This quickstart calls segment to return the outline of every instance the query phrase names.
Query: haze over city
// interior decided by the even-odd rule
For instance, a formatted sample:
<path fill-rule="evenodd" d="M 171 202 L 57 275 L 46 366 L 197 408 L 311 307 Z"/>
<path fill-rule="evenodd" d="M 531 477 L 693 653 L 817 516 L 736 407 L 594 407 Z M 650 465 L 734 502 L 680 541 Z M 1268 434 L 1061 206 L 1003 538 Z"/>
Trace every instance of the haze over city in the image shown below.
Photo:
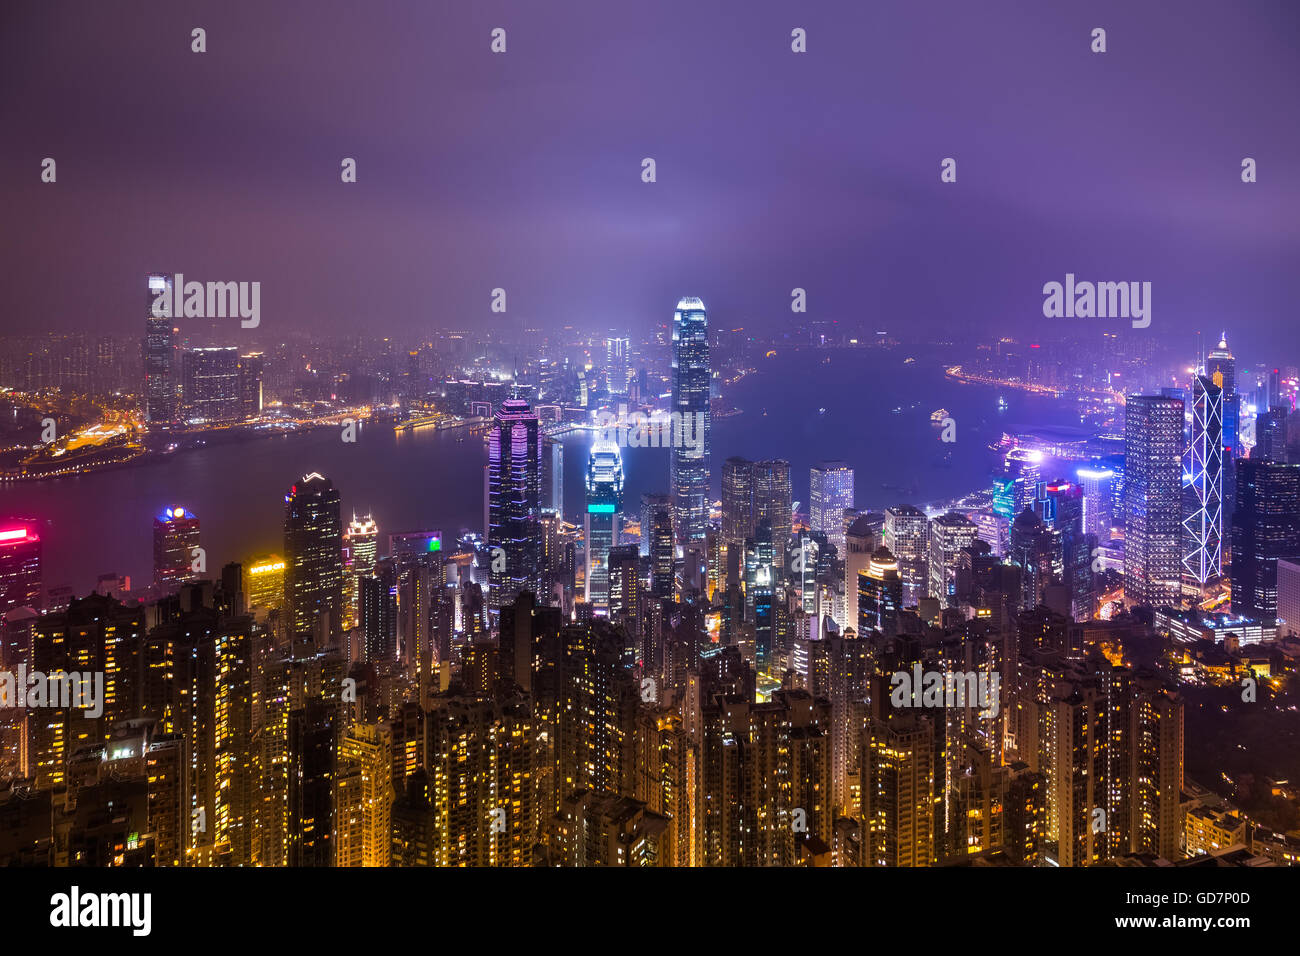
<path fill-rule="evenodd" d="M 192 899 L 220 900 L 236 921 L 275 898 L 277 943 L 433 924 L 420 907 L 377 917 L 372 901 L 410 895 L 399 874 L 356 895 L 310 870 L 832 867 L 843 891 L 882 900 L 883 925 L 930 918 L 934 899 L 960 899 L 976 940 L 989 913 L 1019 938 L 1148 927 L 1242 931 L 1286 919 L 1274 872 L 1300 864 L 1300 348 L 1294 329 L 1300 210 L 1295 4 L 856 2 L 450 4 L 274 1 L 254 4 L 9 4 L 0 14 L 0 258 L 0 866 L 27 868 L 5 899 L 43 924 L 191 938 Z M 507 925 L 574 919 L 598 934 L 609 887 L 542 892 L 525 876 L 501 924 L 502 894 L 420 884 L 438 922 Z M 799 899 L 769 922 L 828 927 L 836 904 Z M 928 870 L 916 883 L 872 883 L 900 867 Z"/>

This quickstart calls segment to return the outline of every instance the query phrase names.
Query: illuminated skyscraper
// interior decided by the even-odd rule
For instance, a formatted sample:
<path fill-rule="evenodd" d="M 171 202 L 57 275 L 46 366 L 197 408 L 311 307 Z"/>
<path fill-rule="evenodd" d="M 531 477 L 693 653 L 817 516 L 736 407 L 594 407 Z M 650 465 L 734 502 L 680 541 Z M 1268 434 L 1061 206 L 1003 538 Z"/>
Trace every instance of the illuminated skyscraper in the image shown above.
<path fill-rule="evenodd" d="M 978 538 L 978 528 L 968 518 L 956 512 L 949 512 L 930 522 L 928 561 L 929 596 L 940 601 L 941 606 L 956 607 L 956 583 L 959 554 Z"/>
<path fill-rule="evenodd" d="M 903 585 L 898 572 L 898 562 L 890 551 L 882 546 L 871 555 L 867 568 L 857 574 L 857 619 L 856 630 L 859 635 L 869 634 L 874 629 L 889 638 L 897 633 L 898 615 L 903 605 Z"/>
<path fill-rule="evenodd" d="M 753 536 L 755 528 L 753 508 L 753 464 L 748 459 L 733 456 L 723 461 L 721 477 L 721 530 L 723 545 L 731 563 L 739 570 L 743 567 L 744 542 Z"/>
<path fill-rule="evenodd" d="M 1183 558 L 1183 567 L 1200 586 L 1220 576 L 1222 563 L 1223 501 L 1223 391 L 1218 383 L 1223 381 L 1221 373 L 1215 373 L 1215 380 L 1200 374 L 1193 381 L 1192 430 L 1188 457 L 1190 470 L 1190 503 L 1194 508 L 1183 520 L 1188 549 Z"/>
<path fill-rule="evenodd" d="M 436 866 L 529 866 L 541 809 L 537 804 L 538 749 L 534 744 L 539 726 L 526 702 L 515 698 L 503 700 L 439 697 L 427 714 L 427 763 L 436 834 L 432 855 Z"/>
<path fill-rule="evenodd" d="M 356 723 L 343 733 L 339 746 L 339 770 L 336 781 L 335 814 L 335 867 L 384 867 L 390 864 L 392 806 L 395 796 L 393 785 L 392 729 L 387 723 Z"/>
<path fill-rule="evenodd" d="M 285 561 L 285 602 L 290 632 L 295 638 L 324 637 L 340 632 L 342 625 L 343 595 L 342 534 L 339 492 L 328 478 L 314 471 L 300 479 L 285 497 L 284 547 Z"/>
<path fill-rule="evenodd" d="M 294 867 L 330 867 L 334 865 L 335 812 L 335 782 L 339 768 L 339 742 L 342 722 L 337 702 L 308 698 L 302 707 L 290 710 L 288 721 L 288 865 Z"/>
<path fill-rule="evenodd" d="M 543 486 L 541 499 L 543 511 L 549 510 L 563 520 L 564 509 L 563 494 L 564 487 L 563 470 L 563 456 L 564 446 L 562 441 L 543 435 Z"/>
<path fill-rule="evenodd" d="M 1009 492 L 1012 513 L 1003 515 L 1011 520 L 1027 507 L 1031 507 L 1035 497 L 1035 489 L 1040 477 L 1040 469 L 1043 458 L 1042 451 L 1016 447 L 1008 451 L 1004 459 L 1005 474 L 1002 485 L 998 490 L 1005 494 Z M 1010 480 L 1012 487 L 1005 490 L 1005 480 Z"/>
<path fill-rule="evenodd" d="M 936 859 L 935 778 L 935 727 L 931 716 L 907 714 L 889 719 L 870 719 L 862 736 L 860 760 L 862 823 L 860 864 L 865 867 L 887 866 L 922 867 L 933 865 Z"/>
<path fill-rule="evenodd" d="M 248 608 L 261 607 L 271 609 L 283 608 L 284 596 L 285 562 L 282 556 L 271 554 L 262 554 L 245 563 L 243 567 L 243 588 Z"/>
<path fill-rule="evenodd" d="M 1242 454 L 1240 433 L 1241 429 L 1241 399 L 1236 386 L 1235 357 L 1226 342 L 1226 332 L 1224 332 L 1218 345 L 1207 354 L 1205 365 L 1205 375 L 1222 389 L 1222 450 L 1223 478 L 1222 482 L 1223 528 L 1230 528 L 1236 497 L 1236 461 Z"/>
<path fill-rule="evenodd" d="M 263 382 L 265 360 L 262 352 L 252 352 L 239 356 L 240 402 L 240 416 L 245 419 L 254 418 L 261 414 L 264 405 Z"/>
<path fill-rule="evenodd" d="M 755 528 L 762 520 L 771 523 L 774 552 L 779 555 L 785 554 L 788 549 L 792 526 L 792 493 L 789 462 L 777 459 L 753 462 L 754 514 Z"/>
<path fill-rule="evenodd" d="M 1064 561 L 1061 536 L 1044 523 L 1038 512 L 1027 510 L 1020 513 L 1012 524 L 1010 535 L 1010 561 L 1021 568 L 1021 607 L 1032 609 L 1044 603 L 1048 584 L 1062 583 Z"/>
<path fill-rule="evenodd" d="M 626 395 L 628 390 L 628 383 L 630 340 L 626 337 L 611 337 L 606 340 L 606 368 L 608 384 L 608 390 L 611 395 Z"/>
<path fill-rule="evenodd" d="M 1085 497 L 1082 485 L 1065 481 L 1039 482 L 1034 508 L 1054 537 L 1053 560 L 1059 563 L 1052 572 L 1066 588 L 1069 596 L 1068 614 L 1075 620 L 1091 619 L 1093 611 L 1093 594 L 1092 553 L 1097 543 L 1096 538 L 1084 532 Z"/>
<path fill-rule="evenodd" d="M 651 593 L 656 597 L 664 598 L 672 596 L 674 584 L 674 555 L 671 498 L 665 495 L 649 495 L 648 500 L 648 509 L 643 520 L 648 522 Z"/>
<path fill-rule="evenodd" d="M 804 840 L 814 836 L 829 847 L 832 823 L 831 764 L 831 703 L 801 690 L 779 690 L 765 703 L 756 703 L 739 695 L 718 694 L 702 708 L 700 789 L 702 806 L 700 828 L 705 866 L 791 866 L 800 861 L 799 849 Z"/>
<path fill-rule="evenodd" d="M 812 531 L 825 534 L 829 543 L 833 544 L 841 560 L 845 552 L 844 510 L 854 508 L 854 471 L 847 463 L 840 461 L 824 461 L 810 468 L 810 506 L 809 518 Z"/>
<path fill-rule="evenodd" d="M 545 599 L 541 592 L 541 472 L 542 438 L 537 417 L 527 400 L 507 398 L 498 408 L 489 434 L 488 495 L 488 546 L 492 551 L 490 603 L 496 608 L 509 604 L 523 591 L 530 591 Z"/>
<path fill-rule="evenodd" d="M 359 519 L 354 514 L 343 537 L 344 557 L 346 620 L 344 626 L 348 628 L 357 626 L 360 618 L 360 580 L 373 574 L 377 557 L 378 537 L 378 525 L 369 514 Z"/>
<path fill-rule="evenodd" d="M 584 522 L 586 565 L 585 583 L 586 601 L 595 608 L 607 609 L 609 602 L 609 552 L 617 541 L 621 524 L 623 481 L 623 467 L 618 445 L 612 442 L 598 440 L 591 445 L 585 482 L 587 506 Z"/>
<path fill-rule="evenodd" d="M 911 505 L 899 505 L 886 509 L 883 530 L 883 542 L 898 561 L 899 573 L 904 589 L 904 606 L 915 607 L 920 598 L 927 596 L 929 585 L 926 566 L 928 549 L 928 522 L 924 513 Z"/>
<path fill-rule="evenodd" d="M 766 521 L 771 527 L 773 548 L 778 555 L 783 555 L 787 549 L 792 527 L 792 494 L 788 461 L 774 460 L 752 462 L 740 457 L 731 457 L 723 464 L 722 533 L 729 555 L 733 547 L 739 549 L 746 540 L 753 537 L 760 523 Z"/>
<path fill-rule="evenodd" d="M 1125 527 L 1124 590 L 1128 601 L 1155 607 L 1176 606 L 1180 603 L 1181 486 L 1184 403 L 1179 399 L 1157 396 L 1132 395 L 1126 402 L 1125 459 Z"/>
<path fill-rule="evenodd" d="M 672 338 L 672 413 L 680 416 L 685 432 L 688 428 L 696 440 L 692 444 L 676 440 L 670 454 L 670 477 L 674 508 L 674 528 L 677 544 L 705 540 L 710 508 L 709 452 L 710 448 L 710 372 L 707 316 L 704 304 L 699 298 L 687 297 L 680 300 L 675 311 Z"/>
<path fill-rule="evenodd" d="M 28 607 L 40 611 L 42 600 L 41 553 L 41 540 L 36 530 L 36 522 L 18 521 L 0 519 L 0 616 L 15 607 Z"/>
<path fill-rule="evenodd" d="M 1115 477 L 1114 469 L 1099 466 L 1079 467 L 1077 474 L 1083 489 L 1084 532 L 1096 536 L 1098 543 L 1110 541 L 1112 520 L 1112 487 Z"/>
<path fill-rule="evenodd" d="M 164 509 L 162 514 L 154 519 L 153 532 L 154 556 L 154 584 L 158 589 L 167 590 L 199 575 L 193 569 L 195 560 L 200 556 L 194 552 L 200 547 L 200 527 L 198 518 L 178 505 Z"/>
<path fill-rule="evenodd" d="M 165 275 L 149 275 L 148 280 L 148 307 L 144 345 L 145 415 L 146 421 L 152 424 L 169 423 L 177 418 L 176 382 L 173 370 L 174 329 L 171 311 L 173 278 Z"/>
<path fill-rule="evenodd" d="M 243 394 L 241 380 L 240 357 L 235 347 L 189 348 L 182 353 L 182 419 L 191 422 L 224 423 L 239 421 L 243 416 Z"/>
<path fill-rule="evenodd" d="M 1232 531 L 1231 592 L 1233 613 L 1255 618 L 1270 619 L 1277 614 L 1277 564 L 1279 559 L 1300 560 L 1300 465 L 1284 465 L 1248 459 L 1238 462 L 1239 474 L 1236 516 Z"/>
<path fill-rule="evenodd" d="M 1288 443 L 1288 407 L 1282 404 L 1275 404 L 1269 408 L 1268 412 L 1260 414 L 1257 419 L 1256 430 L 1256 449 L 1252 457 L 1284 465 L 1289 462 Z"/>

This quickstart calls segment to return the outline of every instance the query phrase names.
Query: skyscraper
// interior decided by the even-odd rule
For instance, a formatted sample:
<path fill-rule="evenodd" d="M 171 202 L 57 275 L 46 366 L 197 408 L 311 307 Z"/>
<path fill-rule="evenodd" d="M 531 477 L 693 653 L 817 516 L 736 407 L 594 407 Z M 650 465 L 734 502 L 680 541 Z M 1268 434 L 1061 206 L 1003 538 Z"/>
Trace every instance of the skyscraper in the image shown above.
<path fill-rule="evenodd" d="M 1271 618 L 1277 614 L 1277 563 L 1279 559 L 1300 560 L 1300 465 L 1283 465 L 1249 459 L 1238 461 L 1237 510 L 1232 532 L 1231 591 L 1233 613 L 1254 618 Z"/>
<path fill-rule="evenodd" d="M 1110 541 L 1112 518 L 1112 486 L 1115 476 L 1115 470 L 1100 466 L 1088 466 L 1077 469 L 1077 475 L 1083 488 L 1084 532 L 1095 536 L 1098 542 Z"/>
<path fill-rule="evenodd" d="M 647 513 L 649 525 L 650 591 L 657 598 L 672 597 L 674 584 L 674 546 L 671 501 L 669 496 L 651 495 Z"/>
<path fill-rule="evenodd" d="M 755 527 L 764 520 L 771 523 L 774 554 L 783 555 L 788 549 L 792 525 L 792 493 L 789 461 L 777 459 L 753 462 L 754 516 Z"/>
<path fill-rule="evenodd" d="M 753 536 L 754 530 L 753 499 L 753 463 L 744 457 L 734 456 L 723 461 L 721 479 L 721 527 L 723 540 L 728 548 L 742 548 L 745 540 Z"/>
<path fill-rule="evenodd" d="M 0 519 L 0 616 L 17 607 L 28 607 L 40 611 L 42 592 L 41 561 L 41 541 L 34 522 L 22 522 Z"/>
<path fill-rule="evenodd" d="M 675 442 L 670 454 L 670 478 L 674 507 L 674 530 L 677 543 L 681 545 L 705 539 L 710 507 L 709 443 L 710 431 L 710 372 L 707 316 L 704 304 L 699 298 L 685 297 L 678 302 L 674 315 L 672 338 L 671 411 L 681 417 L 684 431 L 688 423 L 697 440 L 691 447 L 684 442 Z"/>
<path fill-rule="evenodd" d="M 929 586 L 929 596 L 940 601 L 941 606 L 949 607 L 956 606 L 956 583 L 958 560 L 960 553 L 971 545 L 978 536 L 978 527 L 961 513 L 949 512 L 930 522 L 930 544 L 928 556 Z"/>
<path fill-rule="evenodd" d="M 317 635 L 324 637 L 340 632 L 342 625 L 343 595 L 342 532 L 339 492 L 328 478 L 314 471 L 300 479 L 285 497 L 284 547 L 285 563 L 285 602 L 290 633 L 298 639 Z"/>
<path fill-rule="evenodd" d="M 617 541 L 621 524 L 623 480 L 623 467 L 618 445 L 612 442 L 597 440 L 590 448 L 586 482 L 587 509 L 584 522 L 586 561 L 585 588 L 587 602 L 596 608 L 607 609 L 609 602 L 609 552 Z"/>
<path fill-rule="evenodd" d="M 1241 400 L 1236 385 L 1235 357 L 1226 343 L 1226 331 L 1217 346 L 1206 355 L 1205 374 L 1222 389 L 1222 425 L 1223 469 L 1222 498 L 1224 514 L 1223 527 L 1230 528 L 1233 508 L 1235 503 L 1236 473 L 1235 462 L 1241 456 L 1240 433 Z"/>
<path fill-rule="evenodd" d="M 170 423 L 177 418 L 176 383 L 173 373 L 174 332 L 171 311 L 173 278 L 159 274 L 148 276 L 148 307 L 144 345 L 145 417 L 150 424 Z"/>
<path fill-rule="evenodd" d="M 179 506 L 165 508 L 161 515 L 155 517 L 153 527 L 154 563 L 154 583 L 157 588 L 167 590 L 198 575 L 194 570 L 195 551 L 200 545 L 200 520 L 192 513 Z"/>
<path fill-rule="evenodd" d="M 1284 465 L 1289 462 L 1287 443 L 1288 423 L 1288 407 L 1283 404 L 1275 404 L 1269 408 L 1268 412 L 1258 415 L 1256 427 L 1256 448 L 1252 457 Z"/>
<path fill-rule="evenodd" d="M 1184 405 L 1180 399 L 1157 396 L 1133 395 L 1127 399 L 1125 421 L 1125 513 L 1126 535 L 1124 566 L 1124 591 L 1129 602 L 1157 607 L 1179 605 L 1181 594 L 1180 578 L 1182 442 Z"/>
<path fill-rule="evenodd" d="M 844 510 L 854 508 L 854 470 L 844 461 L 822 461 L 810 468 L 810 481 L 809 518 L 812 531 L 825 534 L 829 543 L 835 546 L 838 557 L 843 558 L 845 538 Z"/>
<path fill-rule="evenodd" d="M 883 544 L 898 560 L 899 573 L 904 589 L 904 606 L 915 607 L 920 598 L 927 596 L 929 587 L 926 569 L 927 553 L 927 520 L 925 514 L 912 505 L 899 505 L 886 509 L 883 530 Z"/>
<path fill-rule="evenodd" d="M 373 574 L 377 557 L 378 535 L 377 524 L 369 514 L 360 519 L 354 514 L 344 535 L 344 567 L 345 577 L 344 586 L 347 626 L 356 626 L 360 616 L 360 580 Z"/>
<path fill-rule="evenodd" d="M 188 348 L 182 354 L 182 392 L 183 418 L 187 421 L 213 422 L 217 423 L 238 421 L 242 416 L 243 400 L 239 351 L 232 347 Z"/>
<path fill-rule="evenodd" d="M 1197 375 L 1193 383 L 1193 409 L 1191 443 L 1188 454 L 1190 482 L 1188 490 L 1190 509 L 1183 521 L 1187 543 L 1182 565 L 1198 584 L 1203 585 L 1220 576 L 1222 560 L 1223 505 L 1223 390 L 1217 382 L 1223 381 L 1220 373 L 1215 373 L 1215 381 L 1204 375 Z"/>
<path fill-rule="evenodd" d="M 564 446 L 562 441 L 543 435 L 543 485 L 541 499 L 542 510 L 550 510 L 562 520 L 564 511 L 563 493 L 564 489 L 563 468 L 563 456 Z"/>
<path fill-rule="evenodd" d="M 279 609 L 283 607 L 285 562 L 281 556 L 272 554 L 262 554 L 244 563 L 242 571 L 243 575 L 243 587 L 247 608 L 263 607 L 270 609 Z"/>
<path fill-rule="evenodd" d="M 727 550 L 729 565 L 733 550 L 739 555 L 747 539 L 753 538 L 760 523 L 767 521 L 771 527 L 773 546 L 777 554 L 784 554 L 791 536 L 792 518 L 792 495 L 788 460 L 770 460 L 754 462 L 740 457 L 733 457 L 724 461 L 722 479 L 722 537 Z"/>
<path fill-rule="evenodd" d="M 627 337 L 613 336 L 606 340 L 606 361 L 607 387 L 610 395 L 626 395 L 628 391 L 628 384 L 630 341 Z"/>
<path fill-rule="evenodd" d="M 490 604 L 498 608 L 513 602 L 521 591 L 531 591 L 541 597 L 541 533 L 540 526 L 542 437 L 537 416 L 526 400 L 514 398 L 501 402 L 489 433 L 488 496 L 488 544 L 492 551 Z"/>
<path fill-rule="evenodd" d="M 856 613 L 856 629 L 859 636 L 868 634 L 874 629 L 889 638 L 897 633 L 898 615 L 903 605 L 903 585 L 898 573 L 898 562 L 890 551 L 882 546 L 874 551 L 865 570 L 859 571 L 857 576 Z"/>
<path fill-rule="evenodd" d="M 264 406 L 263 382 L 265 359 L 262 352 L 251 352 L 239 356 L 240 417 L 247 419 L 260 415 Z"/>
<path fill-rule="evenodd" d="M 1010 535 L 1010 561 L 1021 568 L 1021 605 L 1028 610 L 1045 603 L 1046 586 L 1062 581 L 1064 564 L 1061 536 L 1048 527 L 1036 511 L 1027 510 L 1020 513 L 1012 524 Z"/>

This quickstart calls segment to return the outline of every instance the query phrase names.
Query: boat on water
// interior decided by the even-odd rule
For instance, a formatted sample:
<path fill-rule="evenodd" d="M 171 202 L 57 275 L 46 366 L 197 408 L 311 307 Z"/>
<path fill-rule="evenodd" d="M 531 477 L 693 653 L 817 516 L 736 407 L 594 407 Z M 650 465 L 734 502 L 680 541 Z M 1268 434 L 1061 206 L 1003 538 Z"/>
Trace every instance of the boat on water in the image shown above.
<path fill-rule="evenodd" d="M 941 425 L 945 419 L 949 417 L 948 411 L 944 408 L 940 408 L 931 413 L 930 420 L 932 424 Z"/>

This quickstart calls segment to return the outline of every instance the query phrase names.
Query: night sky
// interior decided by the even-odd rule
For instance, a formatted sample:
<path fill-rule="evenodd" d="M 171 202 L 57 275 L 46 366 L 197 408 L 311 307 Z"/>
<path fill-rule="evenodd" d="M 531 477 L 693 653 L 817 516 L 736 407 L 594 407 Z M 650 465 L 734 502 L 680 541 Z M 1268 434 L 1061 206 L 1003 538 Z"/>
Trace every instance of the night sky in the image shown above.
<path fill-rule="evenodd" d="M 1042 331 L 1042 285 L 1074 271 L 1080 279 L 1153 282 L 1153 334 L 1191 343 L 1190 331 L 1228 329 L 1237 351 L 1295 361 L 1300 215 L 1300 4 L 1287 0 L 1112 3 L 703 0 L 624 2 L 30 2 L 0 5 L 0 331 L 141 331 L 145 272 L 157 270 L 201 280 L 261 281 L 263 337 L 289 330 L 398 332 L 487 326 L 491 289 L 505 287 L 512 322 L 649 331 L 684 293 L 703 297 L 716 324 L 775 330 L 791 322 L 790 289 L 808 289 L 808 318 L 859 320 L 893 331 Z M 341 158 L 357 158 L 358 183 L 340 183 Z M 957 158 L 958 183 L 940 183 L 942 158 Z M 507 29 L 507 53 L 489 52 L 492 28 Z M 1240 162 L 1255 157 L 1260 181 L 1242 184 Z M 1108 53 L 1090 52 L 1092 28 L 1106 28 Z M 57 184 L 40 182 L 41 160 L 57 159 Z M 205 28 L 208 53 L 191 53 L 190 30 Z M 807 30 L 808 53 L 791 53 L 792 28 Z M 658 182 L 641 183 L 641 158 L 656 159 Z"/>

